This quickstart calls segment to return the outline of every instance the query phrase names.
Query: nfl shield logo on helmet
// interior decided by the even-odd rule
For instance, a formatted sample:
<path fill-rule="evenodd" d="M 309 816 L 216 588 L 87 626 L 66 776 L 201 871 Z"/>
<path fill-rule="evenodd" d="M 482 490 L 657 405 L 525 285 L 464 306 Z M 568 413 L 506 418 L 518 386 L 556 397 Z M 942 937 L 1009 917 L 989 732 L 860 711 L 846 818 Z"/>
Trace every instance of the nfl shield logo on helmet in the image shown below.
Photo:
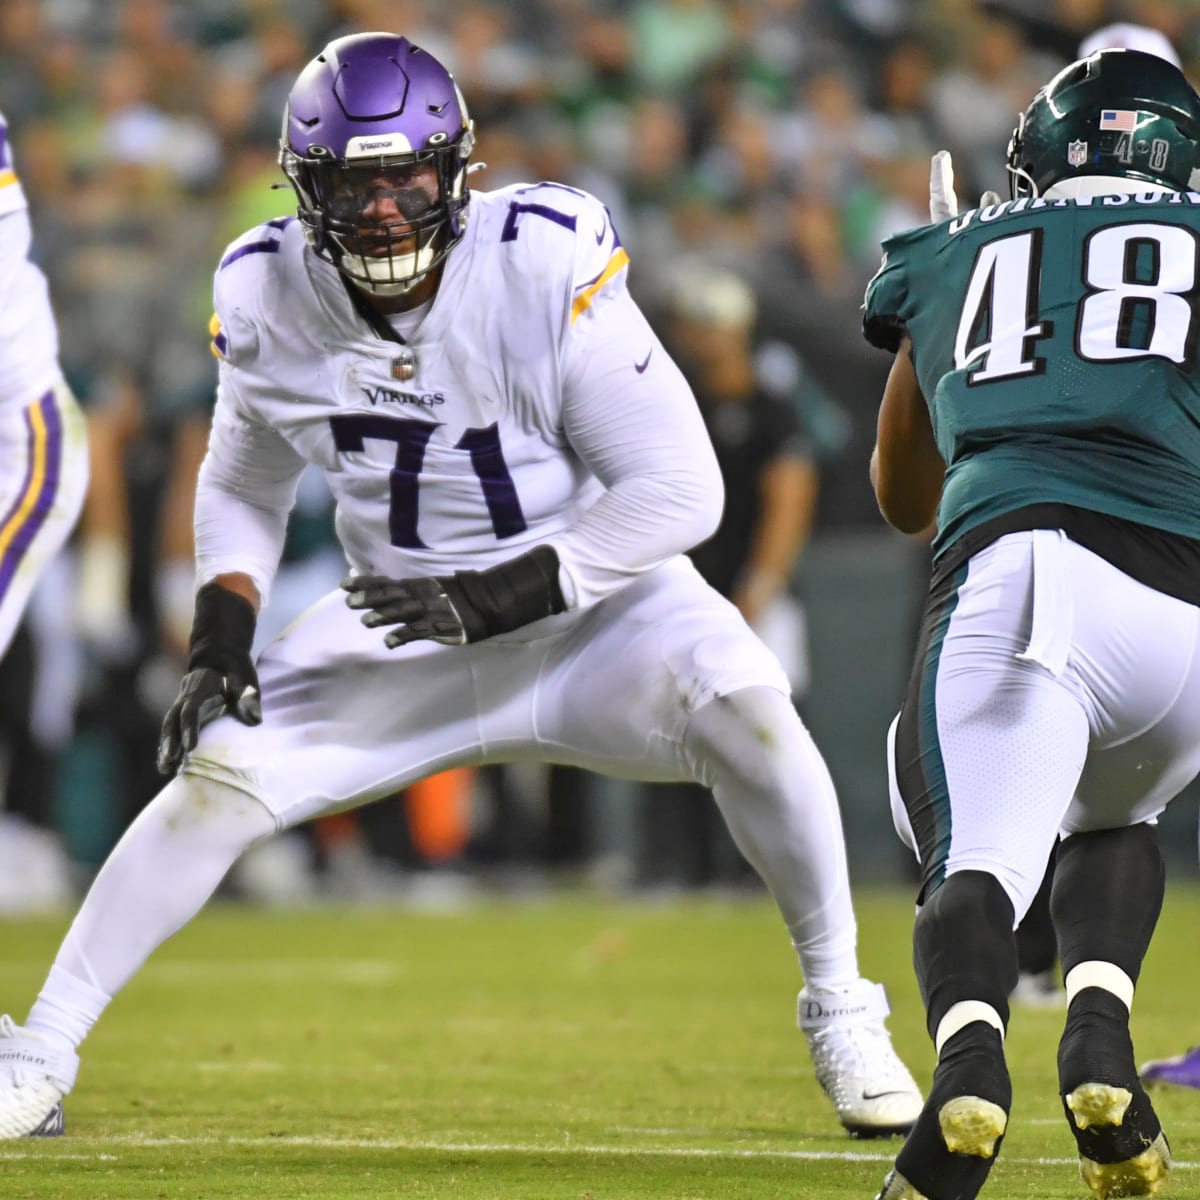
<path fill-rule="evenodd" d="M 1070 166 L 1077 167 L 1084 165 L 1088 159 L 1088 143 L 1083 140 L 1077 140 L 1069 143 L 1067 147 L 1067 161 Z"/>
<path fill-rule="evenodd" d="M 415 356 L 411 350 L 405 348 L 399 355 L 391 360 L 391 373 L 393 378 L 399 381 L 408 381 L 414 376 L 416 367 Z"/>

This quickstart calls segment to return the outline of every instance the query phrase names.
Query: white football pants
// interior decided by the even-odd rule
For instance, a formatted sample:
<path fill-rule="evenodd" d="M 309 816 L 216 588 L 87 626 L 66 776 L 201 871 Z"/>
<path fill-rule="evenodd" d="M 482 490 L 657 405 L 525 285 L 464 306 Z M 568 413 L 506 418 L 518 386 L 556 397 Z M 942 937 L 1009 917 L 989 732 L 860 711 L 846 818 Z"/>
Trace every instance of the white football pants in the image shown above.
<path fill-rule="evenodd" d="M 919 855 L 926 889 L 959 870 L 983 870 L 997 877 L 1012 902 L 1018 924 L 1038 891 L 1055 836 L 1153 821 L 1200 769 L 1200 609 L 1144 586 L 1057 530 L 1010 533 L 988 546 L 931 593 L 916 663 L 902 711 L 889 732 L 888 759 L 894 821 L 901 838 Z"/>
<path fill-rule="evenodd" d="M 566 763 L 638 779 L 695 780 L 710 786 L 740 848 L 762 876 L 780 907 L 809 987 L 839 987 L 857 979 L 856 934 L 839 812 L 827 767 L 791 704 L 780 667 L 730 603 L 704 584 L 686 559 L 672 561 L 586 612 L 551 618 L 517 633 L 461 648 L 421 642 L 388 652 L 381 631 L 366 629 L 338 591 L 323 599 L 264 652 L 259 663 L 265 721 L 249 728 L 227 717 L 208 725 L 180 775 L 139 815 L 101 870 L 60 951 L 29 1024 L 78 1043 L 108 1001 L 159 944 L 198 912 L 237 857 L 255 841 L 298 822 L 385 796 L 432 772 L 469 763 L 531 759 Z"/>

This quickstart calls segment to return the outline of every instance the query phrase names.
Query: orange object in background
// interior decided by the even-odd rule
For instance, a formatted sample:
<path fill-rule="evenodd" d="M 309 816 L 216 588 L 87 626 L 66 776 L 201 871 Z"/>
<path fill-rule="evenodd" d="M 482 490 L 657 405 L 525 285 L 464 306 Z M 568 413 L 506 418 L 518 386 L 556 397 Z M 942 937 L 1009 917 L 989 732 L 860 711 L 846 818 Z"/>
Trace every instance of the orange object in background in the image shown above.
<path fill-rule="evenodd" d="M 357 819 L 351 811 L 331 814 L 320 818 L 314 823 L 314 830 L 317 843 L 326 852 L 339 843 L 359 840 L 361 836 Z"/>
<path fill-rule="evenodd" d="M 412 843 L 418 854 L 427 861 L 435 863 L 455 859 L 465 851 L 470 832 L 470 804 L 475 772 L 474 767 L 462 767 L 448 770 L 426 778 L 409 787 L 403 795 Z"/>

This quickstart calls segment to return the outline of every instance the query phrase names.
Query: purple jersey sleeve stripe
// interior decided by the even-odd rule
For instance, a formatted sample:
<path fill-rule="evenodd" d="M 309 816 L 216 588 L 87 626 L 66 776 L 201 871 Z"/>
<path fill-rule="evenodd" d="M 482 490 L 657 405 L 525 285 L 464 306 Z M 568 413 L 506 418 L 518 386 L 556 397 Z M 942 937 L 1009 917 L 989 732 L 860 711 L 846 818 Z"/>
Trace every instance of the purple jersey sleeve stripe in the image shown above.
<path fill-rule="evenodd" d="M 50 391 L 26 412 L 27 438 L 27 467 L 21 490 L 0 527 L 0 543 L 4 546 L 0 556 L 0 601 L 1 603 L 25 554 L 43 525 L 57 495 L 62 463 L 62 423 L 55 396 Z"/>
<path fill-rule="evenodd" d="M 278 253 L 281 244 L 276 240 L 265 240 L 244 245 L 230 252 L 219 264 L 218 271 L 223 269 L 244 256 L 257 253 Z"/>
<path fill-rule="evenodd" d="M 281 230 L 285 228 L 297 218 L 294 216 L 286 216 L 266 221 L 266 225 L 277 230 Z"/>

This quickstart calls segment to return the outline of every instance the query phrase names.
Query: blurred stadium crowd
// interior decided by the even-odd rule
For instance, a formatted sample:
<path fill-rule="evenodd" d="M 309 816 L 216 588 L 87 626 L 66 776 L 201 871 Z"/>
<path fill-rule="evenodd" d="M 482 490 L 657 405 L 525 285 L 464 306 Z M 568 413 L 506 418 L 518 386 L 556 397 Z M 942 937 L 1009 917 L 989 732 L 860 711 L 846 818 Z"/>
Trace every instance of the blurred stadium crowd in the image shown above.
<path fill-rule="evenodd" d="M 752 328 L 759 384 L 794 404 L 799 440 L 821 483 L 814 527 L 827 534 L 879 523 L 864 472 L 887 362 L 860 339 L 858 307 L 885 235 L 927 221 L 929 156 L 940 147 L 953 151 L 962 197 L 1007 189 L 1001 164 L 1016 113 L 1090 32 L 1117 19 L 1163 33 L 1194 78 L 1200 71 L 1200 8 L 1194 0 L 546 0 L 433 2 L 429 0 L 5 0 L 0 5 L 0 93 L 59 320 L 63 366 L 90 419 L 94 478 L 81 531 L 32 604 L 27 628 L 0 669 L 6 819 L 0 826 L 0 911 L 42 906 L 71 893 L 160 784 L 153 765 L 158 723 L 176 688 L 191 615 L 191 484 L 204 449 L 216 371 L 206 345 L 212 271 L 226 243 L 249 227 L 292 208 L 275 161 L 284 97 L 303 64 L 333 36 L 374 29 L 396 30 L 438 55 L 456 74 L 478 125 L 479 188 L 548 178 L 590 190 L 607 204 L 632 259 L 631 288 L 653 318 Z M 361 828 L 334 820 L 289 850 L 297 879 L 344 856 L 351 890 L 392 866 L 430 861 L 586 864 L 596 856 L 579 779 L 551 780 L 536 814 L 521 797 L 530 783 L 509 773 L 486 780 L 492 830 L 458 832 L 445 810 L 478 803 L 479 780 L 448 782 L 423 804 L 374 806 Z M 326 493 L 315 479 L 303 489 L 289 538 L 284 579 L 262 626 L 265 637 L 342 574 Z M 678 309 L 683 268 L 725 281 L 706 312 Z M 720 872 L 711 862 L 673 879 L 700 883 Z M 662 829 L 647 834 L 651 848 L 678 841 Z M 731 477 L 729 492 L 751 490 L 756 480 Z M 645 883 L 670 881 L 645 868 Z"/>

